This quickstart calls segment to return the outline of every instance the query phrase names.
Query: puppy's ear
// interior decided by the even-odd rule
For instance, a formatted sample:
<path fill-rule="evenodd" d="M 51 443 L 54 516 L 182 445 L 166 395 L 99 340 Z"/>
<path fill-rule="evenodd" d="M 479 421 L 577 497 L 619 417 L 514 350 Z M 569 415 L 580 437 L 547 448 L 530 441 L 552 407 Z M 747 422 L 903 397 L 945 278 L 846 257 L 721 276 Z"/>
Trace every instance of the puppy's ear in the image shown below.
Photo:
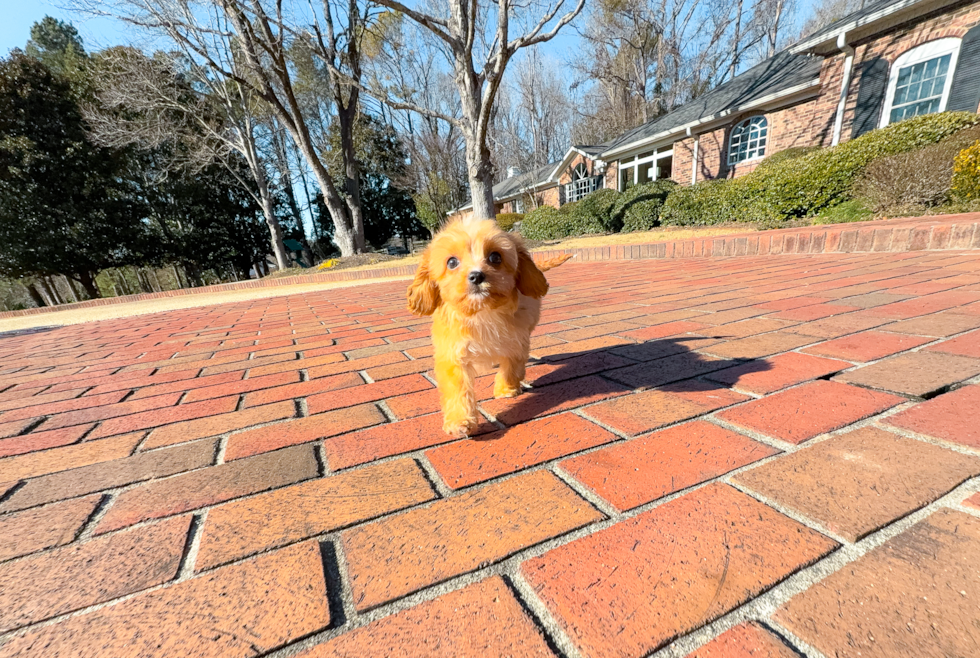
<path fill-rule="evenodd" d="M 407 292 L 408 309 L 417 315 L 424 316 L 433 314 L 441 302 L 440 293 L 435 281 L 430 276 L 430 271 L 428 265 L 428 254 L 426 251 L 416 271 L 415 277 Z"/>
<path fill-rule="evenodd" d="M 539 299 L 546 295 L 549 289 L 549 285 L 544 275 L 535 264 L 526 248 L 521 245 L 518 249 L 518 265 L 516 277 L 516 285 L 519 291 L 526 296 Z"/>

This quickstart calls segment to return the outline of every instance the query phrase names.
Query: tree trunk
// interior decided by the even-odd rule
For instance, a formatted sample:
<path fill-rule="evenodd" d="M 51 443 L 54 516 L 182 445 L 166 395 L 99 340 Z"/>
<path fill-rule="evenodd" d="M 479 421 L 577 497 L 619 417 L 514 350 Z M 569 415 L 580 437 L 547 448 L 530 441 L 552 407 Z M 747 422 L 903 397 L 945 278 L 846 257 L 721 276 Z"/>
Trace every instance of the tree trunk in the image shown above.
<path fill-rule="evenodd" d="M 62 275 L 61 279 L 62 278 L 69 294 L 71 303 L 78 303 L 79 299 L 72 285 L 72 281 L 69 277 Z"/>
<path fill-rule="evenodd" d="M 177 268 L 175 263 L 171 263 L 171 268 L 174 280 L 175 289 L 182 289 L 182 284 L 178 272 Z"/>
<path fill-rule="evenodd" d="M 57 302 L 53 297 L 45 282 L 44 278 L 40 277 L 31 285 L 43 301 L 43 306 L 56 306 Z"/>
<path fill-rule="evenodd" d="M 78 272 L 78 280 L 91 299 L 96 299 L 101 298 L 101 294 L 95 282 L 95 279 L 92 272 L 86 271 Z"/>
<path fill-rule="evenodd" d="M 24 286 L 28 294 L 34 303 L 39 307 L 49 306 L 49 304 L 41 293 L 37 285 L 37 282 L 33 282 Z"/>
<path fill-rule="evenodd" d="M 60 305 L 65 303 L 60 294 L 52 277 L 48 276 L 44 276 L 44 281 L 51 297 L 54 301 L 55 305 Z"/>
<path fill-rule="evenodd" d="M 363 215 L 360 196 L 360 189 L 359 167 L 356 157 L 353 133 L 357 115 L 356 96 L 352 91 L 352 97 L 349 101 L 348 107 L 339 112 L 339 124 L 345 172 L 346 199 L 353 235 L 355 253 L 363 253 L 365 248 Z"/>
<path fill-rule="evenodd" d="M 265 170 L 261 163 L 256 159 L 247 158 L 248 163 L 257 184 L 262 211 L 271 236 L 271 245 L 278 267 L 281 271 L 289 267 L 290 259 L 283 242 L 283 231 L 274 212 L 274 205 Z"/>
<path fill-rule="evenodd" d="M 478 153 L 473 153 L 470 144 L 470 140 L 467 140 L 466 151 L 468 174 L 472 203 L 472 221 L 494 219 L 496 215 L 493 196 L 492 165 L 490 159 L 490 152 L 486 147 L 480 148 Z"/>

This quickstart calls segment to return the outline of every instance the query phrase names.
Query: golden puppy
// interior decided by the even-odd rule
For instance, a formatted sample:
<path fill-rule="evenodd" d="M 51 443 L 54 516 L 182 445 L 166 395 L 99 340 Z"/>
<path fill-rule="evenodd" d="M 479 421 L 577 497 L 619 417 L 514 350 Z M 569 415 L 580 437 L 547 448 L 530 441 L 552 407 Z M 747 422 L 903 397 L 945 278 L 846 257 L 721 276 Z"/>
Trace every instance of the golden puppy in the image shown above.
<path fill-rule="evenodd" d="M 417 315 L 434 315 L 432 334 L 436 375 L 444 417 L 444 432 L 456 437 L 467 436 L 478 424 L 474 381 L 477 370 L 499 364 L 494 387 L 494 397 L 513 397 L 520 394 L 530 347 L 530 335 L 540 319 L 541 298 L 547 293 L 549 286 L 542 272 L 560 264 L 572 256 L 567 255 L 536 265 L 519 237 L 500 230 L 493 220 L 451 223 L 438 233 L 424 253 L 413 282 L 408 289 L 408 308 Z"/>

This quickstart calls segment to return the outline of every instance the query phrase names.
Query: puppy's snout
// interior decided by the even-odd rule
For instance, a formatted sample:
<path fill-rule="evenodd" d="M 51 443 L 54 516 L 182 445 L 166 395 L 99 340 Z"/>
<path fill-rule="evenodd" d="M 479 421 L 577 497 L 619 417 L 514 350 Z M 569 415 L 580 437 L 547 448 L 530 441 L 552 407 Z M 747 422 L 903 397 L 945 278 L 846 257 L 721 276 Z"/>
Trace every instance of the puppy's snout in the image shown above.
<path fill-rule="evenodd" d="M 474 270 L 469 273 L 468 278 L 469 283 L 476 285 L 480 285 L 485 281 L 486 277 L 483 272 L 478 270 Z"/>

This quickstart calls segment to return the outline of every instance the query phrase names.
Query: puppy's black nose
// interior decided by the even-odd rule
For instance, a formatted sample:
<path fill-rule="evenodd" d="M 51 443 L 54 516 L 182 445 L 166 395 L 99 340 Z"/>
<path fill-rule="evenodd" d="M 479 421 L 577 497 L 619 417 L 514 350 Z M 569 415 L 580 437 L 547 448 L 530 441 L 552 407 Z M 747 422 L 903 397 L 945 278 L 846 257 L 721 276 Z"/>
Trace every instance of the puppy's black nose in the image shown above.
<path fill-rule="evenodd" d="M 478 285 L 485 281 L 486 278 L 483 272 L 479 271 L 471 271 L 468 276 L 468 281 L 474 285 Z"/>

